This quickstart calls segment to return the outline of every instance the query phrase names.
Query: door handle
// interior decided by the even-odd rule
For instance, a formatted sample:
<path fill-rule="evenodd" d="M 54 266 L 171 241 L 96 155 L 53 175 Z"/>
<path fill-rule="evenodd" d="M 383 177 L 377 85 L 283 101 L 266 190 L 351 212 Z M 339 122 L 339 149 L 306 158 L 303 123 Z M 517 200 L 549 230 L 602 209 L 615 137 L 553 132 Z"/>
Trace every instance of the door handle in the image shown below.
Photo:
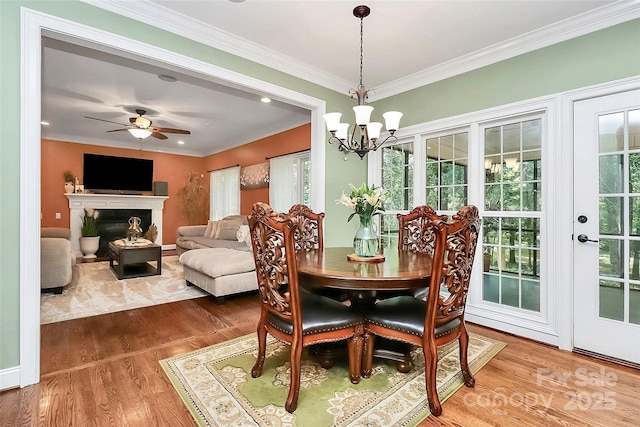
<path fill-rule="evenodd" d="M 590 238 L 588 236 L 584 234 L 580 234 L 577 238 L 579 242 L 583 243 L 588 242 L 593 242 L 597 243 L 599 241 L 597 240 L 588 239 Z"/>

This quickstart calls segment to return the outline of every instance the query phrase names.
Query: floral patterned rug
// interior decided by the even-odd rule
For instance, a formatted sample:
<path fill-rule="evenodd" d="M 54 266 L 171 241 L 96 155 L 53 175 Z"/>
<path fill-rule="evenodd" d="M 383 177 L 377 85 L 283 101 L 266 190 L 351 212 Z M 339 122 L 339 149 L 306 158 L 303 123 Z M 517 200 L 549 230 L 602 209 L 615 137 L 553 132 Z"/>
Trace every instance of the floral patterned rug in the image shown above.
<path fill-rule="evenodd" d="M 423 354 L 418 350 L 413 352 L 414 368 L 407 374 L 398 373 L 393 363 L 378 362 L 370 379 L 362 379 L 358 385 L 349 383 L 347 362 L 338 362 L 329 370 L 323 368 L 304 353 L 298 408 L 292 415 L 285 411 L 284 405 L 289 385 L 289 347 L 269 337 L 266 358 L 262 376 L 255 379 L 251 377 L 250 371 L 256 359 L 257 343 L 255 333 L 240 338 L 160 361 L 162 367 L 199 426 L 265 426 L 275 427 L 368 426 L 415 426 L 429 415 L 425 387 Z M 439 348 L 438 389 L 442 403 L 463 385 L 458 359 L 458 348 L 455 342 Z M 471 333 L 469 356 L 471 369 L 475 373 L 503 348 L 506 344 Z"/>
<path fill-rule="evenodd" d="M 75 264 L 71 283 L 65 287 L 62 294 L 41 294 L 41 324 L 44 324 L 126 310 L 200 297 L 207 296 L 206 292 L 194 286 L 187 288 L 182 267 L 177 256 L 162 257 L 162 275 L 118 280 L 109 266 L 109 261 Z"/>

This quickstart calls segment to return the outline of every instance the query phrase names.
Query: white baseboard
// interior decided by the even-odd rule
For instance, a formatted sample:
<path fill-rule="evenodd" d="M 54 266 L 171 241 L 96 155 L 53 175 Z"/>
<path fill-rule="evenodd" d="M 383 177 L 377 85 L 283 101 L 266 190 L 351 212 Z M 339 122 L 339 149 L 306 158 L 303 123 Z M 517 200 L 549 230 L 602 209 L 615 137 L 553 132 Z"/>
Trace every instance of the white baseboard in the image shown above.
<path fill-rule="evenodd" d="M 20 370 L 19 366 L 10 368 L 0 370 L 0 391 L 13 388 L 16 388 L 20 386 Z"/>
<path fill-rule="evenodd" d="M 176 249 L 176 245 L 174 244 L 168 244 L 166 245 L 162 245 L 162 250 L 174 250 Z"/>

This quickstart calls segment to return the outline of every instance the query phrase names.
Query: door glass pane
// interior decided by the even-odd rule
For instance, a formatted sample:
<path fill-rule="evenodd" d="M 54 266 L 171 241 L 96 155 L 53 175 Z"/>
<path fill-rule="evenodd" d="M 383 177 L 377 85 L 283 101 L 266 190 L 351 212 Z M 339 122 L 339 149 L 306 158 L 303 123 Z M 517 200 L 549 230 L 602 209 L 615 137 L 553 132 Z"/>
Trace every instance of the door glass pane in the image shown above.
<path fill-rule="evenodd" d="M 599 242 L 599 268 L 601 276 L 621 278 L 623 277 L 623 240 L 605 239 L 601 238 Z"/>
<path fill-rule="evenodd" d="M 640 240 L 630 240 L 629 245 L 630 250 L 629 259 L 629 279 L 632 280 L 640 281 Z"/>
<path fill-rule="evenodd" d="M 605 318 L 621 321 L 624 320 L 624 290 L 623 283 L 604 280 L 600 280 L 599 293 L 599 298 L 600 302 L 599 307 L 599 316 Z"/>
<path fill-rule="evenodd" d="M 618 138 L 618 131 L 624 128 L 624 113 L 622 112 L 599 116 L 599 149 L 600 153 L 603 153 L 615 151 L 622 151 L 624 147 L 622 138 Z"/>
<path fill-rule="evenodd" d="M 600 193 L 603 194 L 620 193 L 623 188 L 622 182 L 623 178 L 623 155 L 608 155 L 600 157 L 599 173 Z"/>
<path fill-rule="evenodd" d="M 621 235 L 622 231 L 623 217 L 622 219 L 623 197 L 601 197 L 599 205 L 599 216 L 600 234 L 613 235 Z"/>
<path fill-rule="evenodd" d="M 640 324 L 640 283 L 638 284 L 630 284 L 629 301 L 629 314 L 629 323 Z"/>
<path fill-rule="evenodd" d="M 629 193 L 640 193 L 640 152 L 638 153 L 633 153 L 629 154 Z M 640 133 L 637 139 L 638 143 L 640 143 Z"/>
<path fill-rule="evenodd" d="M 630 197 L 629 200 L 630 205 L 629 218 L 630 229 L 629 232 L 630 236 L 640 236 L 640 196 L 638 197 Z"/>
<path fill-rule="evenodd" d="M 629 136 L 628 134 L 629 145 L 629 149 L 632 150 L 640 149 L 640 109 L 636 110 L 629 111 L 628 116 Z"/>

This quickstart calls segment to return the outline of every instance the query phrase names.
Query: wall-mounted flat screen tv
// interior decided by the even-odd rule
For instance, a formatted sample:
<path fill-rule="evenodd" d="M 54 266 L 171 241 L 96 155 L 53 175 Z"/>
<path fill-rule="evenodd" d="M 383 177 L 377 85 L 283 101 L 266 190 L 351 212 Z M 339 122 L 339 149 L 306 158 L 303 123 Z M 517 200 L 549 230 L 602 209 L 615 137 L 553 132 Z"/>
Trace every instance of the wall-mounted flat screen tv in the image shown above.
<path fill-rule="evenodd" d="M 95 193 L 126 194 L 140 194 L 143 192 L 152 191 L 153 175 L 153 160 L 147 159 L 131 158 L 101 155 L 85 153 L 83 161 L 83 184 L 85 189 Z"/>

